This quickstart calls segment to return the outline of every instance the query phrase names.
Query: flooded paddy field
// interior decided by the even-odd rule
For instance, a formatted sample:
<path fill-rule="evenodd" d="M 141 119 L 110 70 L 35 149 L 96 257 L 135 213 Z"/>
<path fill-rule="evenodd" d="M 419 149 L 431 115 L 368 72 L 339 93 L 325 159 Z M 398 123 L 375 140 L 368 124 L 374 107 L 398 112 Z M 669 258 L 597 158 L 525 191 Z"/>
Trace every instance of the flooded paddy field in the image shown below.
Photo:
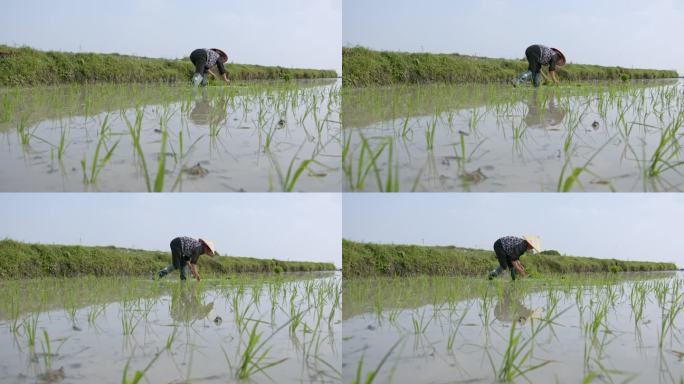
<path fill-rule="evenodd" d="M 681 150 L 684 119 L 684 83 L 680 80 L 656 80 L 619 83 L 582 83 L 538 88 L 497 85 L 412 85 L 375 88 L 344 88 L 343 93 L 343 120 L 342 165 L 344 176 L 343 187 L 345 191 L 657 191 L 681 191 L 684 187 L 684 156 Z"/>
<path fill-rule="evenodd" d="M 273 83 L 249 83 L 195 90 L 187 86 L 157 85 L 97 85 L 0 89 L 0 163 L 0 189 L 4 191 L 230 191 L 262 192 L 267 191 L 339 191 L 341 183 L 340 160 L 340 82 L 336 80 L 313 80 Z"/>
<path fill-rule="evenodd" d="M 341 358 L 341 278 L 339 274 L 254 275 L 182 283 L 174 279 L 158 282 L 121 278 L 50 279 L 15 281 L 6 281 L 1 284 L 5 293 L 0 300 L 0 372 L 4 382 L 13 383 L 93 383 L 142 383 L 311 382 L 339 382 Z"/>
<path fill-rule="evenodd" d="M 680 273 L 578 275 L 512 281 L 505 279 L 490 281 L 481 278 L 447 277 L 382 278 L 345 280 L 343 284 L 343 382 L 406 383 L 572 382 L 594 383 L 633 382 L 668 383 L 684 381 L 684 313 L 684 276 Z"/>

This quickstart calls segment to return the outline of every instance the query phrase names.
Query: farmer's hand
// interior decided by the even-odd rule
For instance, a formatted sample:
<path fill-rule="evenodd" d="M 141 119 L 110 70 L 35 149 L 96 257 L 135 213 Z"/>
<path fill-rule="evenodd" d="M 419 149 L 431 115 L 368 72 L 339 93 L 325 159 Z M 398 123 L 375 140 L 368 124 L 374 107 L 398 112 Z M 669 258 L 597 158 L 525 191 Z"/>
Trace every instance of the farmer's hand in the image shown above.
<path fill-rule="evenodd" d="M 190 271 L 193 277 L 197 277 L 198 276 L 197 267 L 195 264 L 191 263 L 190 262 L 189 267 Z"/>

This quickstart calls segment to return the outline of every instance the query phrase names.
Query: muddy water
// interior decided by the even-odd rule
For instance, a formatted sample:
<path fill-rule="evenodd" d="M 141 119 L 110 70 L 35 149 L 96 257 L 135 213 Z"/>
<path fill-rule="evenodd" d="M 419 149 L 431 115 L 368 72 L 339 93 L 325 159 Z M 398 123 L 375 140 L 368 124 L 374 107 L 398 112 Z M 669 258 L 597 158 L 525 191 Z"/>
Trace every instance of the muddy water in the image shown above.
<path fill-rule="evenodd" d="M 208 280 L 200 286 L 192 282 L 185 284 L 170 279 L 159 285 L 146 281 L 127 281 L 123 279 L 89 279 L 82 285 L 76 280 L 16 282 L 2 284 L 4 289 L 23 293 L 2 299 L 0 366 L 3 382 L 22 383 L 49 382 L 92 383 L 121 383 L 127 363 L 129 381 L 134 377 L 134 372 L 150 367 L 144 374 L 143 382 L 184 382 L 223 383 L 236 381 L 236 371 L 254 325 L 264 344 L 259 353 L 269 350 L 259 365 L 282 362 L 249 376 L 249 382 L 272 382 L 274 377 L 279 382 L 339 382 L 341 319 L 339 308 L 333 312 L 335 293 L 339 289 L 340 276 L 318 274 L 292 278 L 252 278 L 238 281 Z M 29 346 L 27 330 L 22 324 L 30 324 L 36 318 L 37 326 L 35 346 Z M 292 313 L 300 313 L 301 321 L 293 332 L 289 330 Z M 14 303 L 21 295 L 31 302 Z M 46 346 L 43 331 L 47 331 L 50 347 Z M 167 349 L 167 341 L 175 332 L 175 337 Z M 134 329 L 126 333 L 129 323 Z M 59 298 L 51 292 L 61 292 Z M 14 322 L 20 325 L 12 331 Z"/>
<path fill-rule="evenodd" d="M 514 382 L 571 382 L 621 382 L 625 381 L 659 383 L 679 382 L 684 376 L 682 361 L 684 317 L 680 312 L 660 346 L 660 330 L 663 308 L 681 308 L 684 304 L 681 288 L 683 274 L 676 276 L 655 276 L 639 281 L 628 280 L 605 283 L 587 280 L 582 282 L 526 282 L 513 287 L 510 282 L 445 278 L 407 278 L 395 281 L 359 280 L 345 282 L 344 294 L 345 312 L 343 316 L 343 381 L 348 382 L 356 378 L 359 362 L 363 361 L 363 376 L 376 369 L 384 357 L 389 356 L 377 374 L 376 383 L 489 383 L 499 380 L 514 324 L 514 336 L 520 336 L 522 356 L 531 353 L 526 361 L 514 360 L 521 371 L 534 366 L 539 366 L 513 378 Z M 661 304 L 655 293 L 657 284 L 679 285 L 678 293 L 666 295 Z M 642 315 L 636 322 L 633 306 L 638 307 L 638 286 L 646 289 Z M 593 332 L 591 325 L 601 308 L 605 310 L 605 315 Z M 546 324 L 547 316 L 554 321 Z M 542 325 L 533 337 L 533 331 Z"/>
<path fill-rule="evenodd" d="M 678 150 L 681 140 L 679 127 L 666 150 L 665 161 L 656 163 L 662 172 L 651 174 L 651 164 L 666 128 L 681 125 L 684 120 L 684 83 L 672 80 L 621 84 L 585 84 L 535 89 L 528 87 L 516 88 L 492 85 L 453 85 L 402 86 L 388 88 L 348 89 L 343 92 L 343 121 L 346 146 L 344 189 L 348 191 L 362 190 L 369 191 L 386 190 L 388 173 L 398 179 L 398 190 L 406 191 L 555 191 L 563 188 L 566 179 L 575 169 L 582 168 L 577 182 L 568 187 L 575 191 L 678 191 L 684 188 L 684 177 L 679 166 L 669 167 L 683 160 Z M 372 156 L 377 156 L 376 166 L 368 165 Z M 368 175 L 359 183 L 359 173 Z M 370 149 L 364 149 L 364 137 Z"/>
<path fill-rule="evenodd" d="M 229 87 L 210 87 L 203 92 L 193 92 L 192 88 L 161 85 L 79 86 L 0 90 L 0 140 L 3 148 L 0 152 L 0 189 L 7 191 L 146 191 L 154 186 L 158 176 L 163 129 L 168 133 L 164 150 L 164 191 L 340 191 L 339 160 L 340 156 L 339 81 L 324 81 L 306 81 L 283 84 L 236 84 Z M 134 124 L 140 118 L 140 142 L 146 168 L 143 164 L 126 121 Z M 96 164 L 97 174 L 92 183 L 93 163 L 100 142 Z M 303 170 L 295 181 L 295 172 L 301 165 Z M 112 154 L 105 163 L 107 152 L 113 148 Z M 88 181 L 84 181 L 83 161 Z M 200 166 L 203 172 L 194 172 Z"/>

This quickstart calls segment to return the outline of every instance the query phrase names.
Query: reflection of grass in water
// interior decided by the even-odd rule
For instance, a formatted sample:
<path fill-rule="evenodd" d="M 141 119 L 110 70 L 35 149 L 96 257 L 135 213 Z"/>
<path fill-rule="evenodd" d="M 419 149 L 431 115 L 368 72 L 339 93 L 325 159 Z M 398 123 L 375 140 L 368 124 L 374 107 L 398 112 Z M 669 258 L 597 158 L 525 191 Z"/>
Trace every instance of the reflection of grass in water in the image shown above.
<path fill-rule="evenodd" d="M 15 92 L 15 96 L 11 96 L 8 94 L 3 95 L 1 105 L 2 115 L 0 115 L 0 123 L 6 123 L 10 121 L 15 108 L 14 100 L 16 100 L 16 90 Z"/>
<path fill-rule="evenodd" d="M 339 368 L 329 354 L 337 355 L 339 327 L 329 328 L 324 324 L 335 324 L 338 319 L 329 319 L 325 316 L 335 316 L 341 308 L 340 280 L 318 280 L 319 275 L 234 274 L 230 279 L 208 279 L 199 284 L 185 285 L 186 289 L 196 289 L 184 310 L 195 313 L 196 308 L 204 308 L 203 291 L 208 288 L 216 296 L 225 296 L 228 312 L 232 298 L 240 303 L 234 307 L 244 325 L 236 332 L 236 324 L 227 324 L 229 332 L 239 340 L 234 343 L 223 344 L 224 354 L 229 357 L 231 377 L 250 379 L 262 373 L 266 377 L 273 366 L 287 364 L 285 370 L 296 373 L 301 368 L 301 377 L 316 381 L 341 381 Z M 38 313 L 56 308 L 48 302 L 57 301 L 64 310 L 63 320 L 68 321 L 76 306 L 90 304 L 89 313 L 101 313 L 107 304 L 92 304 L 102 299 L 114 303 L 109 305 L 118 306 L 122 332 L 117 337 L 115 332 L 98 333 L 100 337 L 121 338 L 125 341 L 134 341 L 141 335 L 145 334 L 145 343 L 139 345 L 142 349 L 138 352 L 134 349 L 123 367 L 114 374 L 124 383 L 141 383 L 151 379 L 147 375 L 151 368 L 156 366 L 155 371 L 166 375 L 164 381 L 170 381 L 176 373 L 168 369 L 157 359 L 162 352 L 172 359 L 175 354 L 170 350 L 186 343 L 192 354 L 198 347 L 193 340 L 178 339 L 179 327 L 185 326 L 188 331 L 204 334 L 204 326 L 194 327 L 191 322 L 179 326 L 175 325 L 163 337 L 158 330 L 164 328 L 155 315 L 148 316 L 153 309 L 164 311 L 164 297 L 170 293 L 172 298 L 172 308 L 179 284 L 166 281 L 150 282 L 138 279 L 102 279 L 88 278 L 85 284 L 81 279 L 35 280 L 28 282 L 8 282 L 5 290 L 12 292 L 25 284 L 28 295 L 38 306 L 33 316 L 35 327 L 27 316 L 24 326 L 35 330 L 39 328 Z M 287 338 L 276 338 L 292 325 L 287 313 L 303 313 L 288 346 Z M 62 339 L 44 340 L 35 332 L 34 341 L 39 338 L 45 353 L 33 356 L 37 358 L 55 356 L 55 341 Z M 96 332 L 98 322 L 103 322 L 108 327 L 112 325 L 108 319 L 89 314 Z M 191 379 L 192 357 L 186 357 L 183 365 L 187 365 L 186 381 Z M 284 319 L 268 319 L 272 308 L 267 304 L 272 302 L 277 314 L 283 314 Z M 11 295 L 0 301 L 0 308 L 10 308 L 13 301 Z M 131 364 L 147 364 L 138 370 L 131 369 Z M 78 338 L 67 338 L 71 344 L 79 345 Z M 140 361 L 138 356 L 149 356 L 150 361 Z M 171 308 L 168 315 L 175 321 L 174 312 Z M 113 297 L 107 296 L 117 290 L 121 292 Z M 40 327 L 52 331 L 47 323 Z M 298 356 L 297 362 L 291 362 L 294 355 Z M 69 360 L 68 354 L 59 358 Z M 220 366 L 220 352 L 216 357 Z M 33 296 L 39 292 L 43 298 Z M 55 286 L 65 287 L 56 291 Z M 54 291 L 64 292 L 55 296 Z"/>
<path fill-rule="evenodd" d="M 149 149 L 143 141 L 150 123 L 148 116 L 150 110 L 160 121 L 160 126 L 167 125 L 174 112 L 180 112 L 176 117 L 180 123 L 181 129 L 176 133 L 173 123 L 166 137 L 162 137 L 164 129 L 156 130 L 160 135 L 161 157 L 169 150 L 176 162 L 183 162 L 183 157 L 188 151 L 188 139 L 192 140 L 189 122 L 204 125 L 194 120 L 199 117 L 192 108 L 198 104 L 186 88 L 161 85 L 156 87 L 118 86 L 66 87 L 58 92 L 48 91 L 33 95 L 10 91 L 0 94 L 0 105 L 30 105 L 32 112 L 30 116 L 23 110 L 16 108 L 4 108 L 0 114 L 0 121 L 5 116 L 17 123 L 17 143 L 32 144 L 34 131 L 32 127 L 58 113 L 61 129 L 56 139 L 49 142 L 41 139 L 61 161 L 72 148 L 69 144 L 79 143 L 80 137 L 73 137 L 74 130 L 69 130 L 69 124 L 83 124 L 87 129 L 99 114 L 108 115 L 112 110 L 119 111 L 132 142 L 135 161 L 140 168 L 139 175 L 148 191 L 163 191 L 162 180 L 168 184 L 169 172 L 164 172 L 159 162 L 151 168 Z M 253 116 L 260 136 L 265 132 L 267 136 L 266 150 L 278 144 L 290 144 L 277 141 L 276 130 L 286 127 L 286 123 L 274 124 L 274 119 L 299 123 L 287 129 L 287 136 L 292 132 L 307 137 L 301 140 L 315 146 L 320 151 L 325 148 L 325 137 L 331 123 L 340 124 L 330 117 L 338 113 L 339 87 L 329 83 L 321 90 L 322 84 L 248 84 L 227 88 L 212 88 L 207 90 L 206 101 L 210 107 L 207 113 L 207 135 L 212 138 L 225 136 L 231 126 L 227 117 L 232 117 L 238 127 L 243 128 L 243 123 Z M 92 152 L 85 155 L 79 154 L 84 183 L 91 184 L 97 180 L 93 176 L 104 167 L 104 159 L 111 146 L 108 142 L 110 138 L 124 132 L 111 132 L 94 148 L 98 155 L 95 160 Z M 171 190 L 180 185 L 180 170 L 186 164 L 177 165 L 178 177 Z M 327 175 L 321 172 L 308 175 L 319 179 Z M 76 122 L 74 113 L 85 118 Z M 159 161 L 168 166 L 168 162 L 160 157 Z M 130 109 L 134 110 L 135 118 L 131 117 Z M 155 176 L 152 168 L 158 168 Z M 177 146 L 181 147 L 179 156 Z"/>
<path fill-rule="evenodd" d="M 427 277 L 362 280 L 352 280 L 350 286 L 364 288 L 345 292 L 345 304 L 361 300 L 366 313 L 377 315 L 378 300 L 390 317 L 396 317 L 402 308 L 423 307 L 428 303 L 432 303 L 431 317 L 420 316 L 421 310 L 416 309 L 411 317 L 406 320 L 408 327 L 391 324 L 400 337 L 413 333 L 442 333 L 449 354 L 458 342 L 457 331 L 465 316 L 468 306 L 459 313 L 456 305 L 449 304 L 452 300 L 465 301 L 472 297 L 480 299 L 482 308 L 479 315 L 483 319 L 489 310 L 491 299 L 498 299 L 500 306 L 507 289 L 522 295 L 529 295 L 538 291 L 545 292 L 546 302 L 543 312 L 532 311 L 532 315 L 524 315 L 530 322 L 529 331 L 519 325 L 517 315 L 512 319 L 511 327 L 502 349 L 500 361 L 489 350 L 490 346 L 484 345 L 484 352 L 488 354 L 493 373 L 501 381 L 531 380 L 527 376 L 532 372 L 541 369 L 556 360 L 535 361 L 535 347 L 539 342 L 546 343 L 558 337 L 553 329 L 568 311 L 575 308 L 581 313 L 583 307 L 591 311 L 587 321 L 580 321 L 584 346 L 584 377 L 595 378 L 599 375 L 613 382 L 613 376 L 637 376 L 611 367 L 610 355 L 606 353 L 608 345 L 619 336 L 611 322 L 619 307 L 631 312 L 639 311 L 637 303 L 625 298 L 645 295 L 644 302 L 652 302 L 660 306 L 661 322 L 658 326 L 664 329 L 672 322 L 672 327 L 667 331 L 658 333 L 659 340 L 666 340 L 666 335 L 671 335 L 676 342 L 679 331 L 674 325 L 684 306 L 684 284 L 681 279 L 661 280 L 652 275 L 633 276 L 639 280 L 630 283 L 631 275 L 589 274 L 563 279 L 559 277 L 541 277 L 530 280 L 517 281 L 512 287 L 510 283 L 488 282 L 483 279 L 455 277 Z M 574 304 L 558 312 L 558 306 L 574 295 Z M 589 303 L 586 307 L 582 299 L 584 292 L 588 293 Z M 456 324 L 447 328 L 443 327 L 441 318 L 448 319 L 448 324 Z M 395 361 L 402 361 L 412 356 L 396 356 Z M 503 321 L 495 308 L 496 319 Z M 496 294 L 491 298 L 492 284 Z M 422 309 L 423 316 L 430 310 Z M 423 327 L 432 320 L 432 325 Z M 540 317 L 533 313 L 544 313 Z M 448 305 L 440 304 L 446 300 Z M 639 322 L 639 327 L 646 326 Z"/>
<path fill-rule="evenodd" d="M 642 127 L 640 139 L 654 129 L 663 131 L 660 146 L 640 159 L 632 152 L 631 163 L 640 170 L 645 162 L 646 171 L 638 174 L 645 180 L 671 170 L 684 177 L 678 169 L 682 166 L 679 138 L 672 126 L 679 126 L 684 119 L 684 114 L 678 106 L 684 94 L 673 85 L 626 84 L 598 83 L 593 84 L 565 85 L 559 88 L 533 90 L 535 96 L 528 103 L 529 108 L 536 111 L 534 121 L 558 118 L 556 114 L 560 111 L 565 116 L 562 120 L 565 133 L 560 143 L 561 153 L 565 154 L 566 159 L 577 161 L 580 146 L 586 146 L 591 138 L 582 132 L 607 132 L 614 137 L 619 134 L 627 149 L 631 148 L 628 140 L 635 135 L 634 126 Z M 380 134 L 400 138 L 406 144 L 418 141 L 410 134 L 409 121 L 413 121 L 420 126 L 427 126 L 425 133 L 425 147 L 427 151 L 436 150 L 435 121 L 442 122 L 452 133 L 458 130 L 458 125 L 467 126 L 470 132 L 476 131 L 478 122 L 490 113 L 496 116 L 497 126 L 501 127 L 504 121 L 513 128 L 512 140 L 515 149 L 529 132 L 529 120 L 516 118 L 520 109 L 518 104 L 531 94 L 528 90 L 516 90 L 500 87 L 492 87 L 483 94 L 476 94 L 466 86 L 423 85 L 419 86 L 400 86 L 387 90 L 367 89 L 355 89 L 347 93 L 349 102 L 345 101 L 345 108 L 349 108 L 352 125 L 382 131 Z M 566 163 L 558 190 L 563 190 L 563 183 L 568 180 L 567 187 L 577 186 L 581 174 L 592 173 L 585 167 L 568 168 Z M 364 141 L 360 139 L 344 152 L 356 154 L 344 168 L 356 168 L 355 163 Z M 470 101 L 449 105 L 453 98 L 454 90 L 464 90 L 471 93 Z M 455 121 L 454 108 L 471 109 L 470 117 L 463 121 Z M 595 185 L 607 185 L 612 191 L 611 181 L 594 174 Z M 361 189 L 347 178 L 347 189 L 353 190 L 374 189 L 367 184 Z M 596 126 L 586 119 L 596 113 Z M 370 123 L 363 119 L 364 111 L 370 115 Z M 473 101 L 483 103 L 484 107 L 472 106 Z M 394 135 L 388 135 L 384 130 L 391 127 Z M 358 133 L 370 136 L 366 130 Z M 393 120 L 400 116 L 398 123 Z M 651 185 L 655 189 L 661 189 L 655 185 Z M 645 182 L 644 188 L 650 188 Z M 578 146 L 578 139 L 583 141 Z"/>

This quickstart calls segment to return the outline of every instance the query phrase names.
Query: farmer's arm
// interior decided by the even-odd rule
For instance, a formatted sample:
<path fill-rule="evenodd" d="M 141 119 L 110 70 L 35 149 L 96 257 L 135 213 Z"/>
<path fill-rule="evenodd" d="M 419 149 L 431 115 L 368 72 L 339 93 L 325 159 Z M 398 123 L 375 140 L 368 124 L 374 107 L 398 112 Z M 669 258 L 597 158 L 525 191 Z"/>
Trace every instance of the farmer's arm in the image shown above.
<path fill-rule="evenodd" d="M 558 58 L 556 55 L 553 55 L 549 65 L 549 74 L 552 79 L 557 86 L 559 83 L 558 76 L 557 78 L 556 71 L 556 65 Z"/>
<path fill-rule="evenodd" d="M 197 281 L 200 281 L 201 279 L 199 274 L 197 265 L 194 263 L 190 262 L 189 265 L 190 270 L 192 275 L 196 278 Z"/>
<path fill-rule="evenodd" d="M 512 264 L 515 269 L 522 277 L 526 277 L 527 275 L 522 264 L 519 260 L 515 260 L 511 262 L 513 263 Z"/>
<path fill-rule="evenodd" d="M 540 75 L 541 73 L 542 77 L 546 83 L 547 82 L 550 81 L 550 78 L 545 74 L 543 70 L 540 70 Z"/>
<path fill-rule="evenodd" d="M 208 69 L 208 71 L 214 78 L 218 80 L 219 78 L 217 74 L 215 72 L 210 69 Z"/>
<path fill-rule="evenodd" d="M 219 61 L 217 64 L 217 69 L 218 67 L 219 72 L 222 76 L 222 78 L 228 85 L 230 82 L 227 76 L 227 71 L 226 71 L 223 63 Z"/>

